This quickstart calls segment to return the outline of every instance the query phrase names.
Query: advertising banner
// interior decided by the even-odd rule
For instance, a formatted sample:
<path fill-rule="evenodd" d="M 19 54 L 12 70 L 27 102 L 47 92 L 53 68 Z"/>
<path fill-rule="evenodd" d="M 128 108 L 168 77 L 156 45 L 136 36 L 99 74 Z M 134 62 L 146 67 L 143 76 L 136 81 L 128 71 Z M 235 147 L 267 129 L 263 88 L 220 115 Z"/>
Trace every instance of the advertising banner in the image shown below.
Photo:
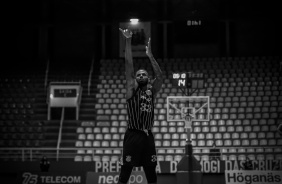
<path fill-rule="evenodd" d="M 86 184 L 114 184 L 118 183 L 119 176 L 119 172 L 107 172 L 109 173 L 101 172 L 102 173 L 98 172 L 99 173 L 93 172 L 89 172 L 87 173 Z M 144 172 L 140 171 L 133 171 L 129 179 L 128 184 L 147 184 L 147 181 Z"/>
<path fill-rule="evenodd" d="M 201 172 L 204 173 L 223 173 L 227 170 L 247 170 L 245 169 L 252 170 L 274 170 L 272 171 L 282 170 L 282 160 L 251 160 L 248 166 L 250 168 L 246 168 L 246 161 L 242 160 L 229 160 L 225 161 L 219 160 L 203 160 L 201 161 L 200 162 L 201 168 Z M 119 162 L 95 162 L 95 172 L 119 172 L 120 170 L 120 166 Z M 157 173 L 176 173 L 177 171 L 177 166 L 178 162 L 176 161 L 159 161 L 158 160 L 156 169 Z M 139 167 L 134 169 L 138 171 Z"/>
<path fill-rule="evenodd" d="M 239 170 L 235 170 L 231 171 L 225 171 L 225 178 L 226 184 L 270 184 L 281 184 L 282 180 L 282 171 L 257 171 Z"/>
<path fill-rule="evenodd" d="M 85 184 L 85 174 L 84 172 L 78 173 L 80 172 L 62 172 L 58 173 L 40 172 L 24 172 L 16 179 L 18 180 L 17 183 L 22 184 L 51 184 L 49 183 L 56 184 Z"/>

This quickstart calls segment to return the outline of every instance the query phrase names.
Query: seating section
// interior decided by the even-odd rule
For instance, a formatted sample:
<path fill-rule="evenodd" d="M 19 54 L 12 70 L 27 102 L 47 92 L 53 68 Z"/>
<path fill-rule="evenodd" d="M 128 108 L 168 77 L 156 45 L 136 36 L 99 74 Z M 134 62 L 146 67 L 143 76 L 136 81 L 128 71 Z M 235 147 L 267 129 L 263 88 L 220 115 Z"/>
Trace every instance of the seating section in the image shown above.
<path fill-rule="evenodd" d="M 0 150 L 1 160 L 12 160 L 17 161 L 25 159 L 29 160 L 31 152 L 28 148 L 39 148 L 43 146 L 44 138 L 45 138 L 44 127 L 41 121 L 29 120 L 30 121 L 12 120 L 5 120 L 7 121 L 0 120 L 0 148 L 7 148 Z M 34 150 L 32 153 L 32 158 L 37 158 L 41 157 L 38 150 Z M 14 148 L 26 148 L 23 150 L 14 150 Z"/>
<path fill-rule="evenodd" d="M 173 71 L 186 72 L 190 71 L 204 73 L 206 81 L 206 88 L 195 91 L 191 96 L 210 96 L 210 122 L 193 121 L 191 134 L 195 157 L 200 160 L 208 159 L 209 152 L 215 142 L 222 154 L 221 159 L 244 159 L 248 157 L 252 159 L 282 159 L 282 138 L 277 131 L 278 124 L 282 122 L 282 94 L 281 57 L 212 57 L 210 58 L 166 58 L 157 60 L 163 72 L 164 79 L 162 88 L 156 99 L 155 108 L 155 122 L 152 132 L 154 133 L 159 161 L 180 160 L 184 154 L 187 135 L 184 129 L 184 122 L 170 122 L 166 120 L 167 96 L 183 96 L 183 91 L 172 86 L 171 80 Z M 76 128 L 75 132 L 69 131 L 67 137 L 74 133 L 76 138 L 73 142 L 73 147 L 77 149 L 74 157 L 74 161 L 117 161 L 122 154 L 123 138 L 127 125 L 127 114 L 125 94 L 126 88 L 124 59 L 100 59 L 100 72 L 92 77 L 91 96 L 87 94 L 88 75 L 77 72 L 72 75 L 61 75 L 50 74 L 49 81 L 81 81 L 85 90 L 82 99 L 80 114 L 81 118 L 89 117 L 85 120 L 81 119 L 81 124 Z M 17 155 L 14 160 L 22 159 L 22 152 L 15 153 L 14 148 L 35 148 L 43 146 L 44 139 L 46 136 L 42 118 L 38 122 L 38 117 L 48 117 L 44 114 L 38 115 L 38 109 L 44 113 L 46 113 L 46 93 L 44 87 L 44 76 L 0 76 L 0 147 L 5 149 L 1 149 L 1 158 L 8 158 L 12 155 Z M 152 79 L 154 76 L 150 62 L 147 58 L 134 58 L 134 69 L 146 68 Z M 41 103 L 40 108 L 35 105 Z M 91 114 L 91 119 L 87 114 Z M 38 88 L 38 79 L 40 84 Z M 36 151 L 32 152 L 36 155 Z"/>
<path fill-rule="evenodd" d="M 96 123 L 89 121 L 83 121 L 80 127 L 78 127 L 76 131 L 77 135 L 77 140 L 75 146 L 80 149 L 77 150 L 78 157 L 75 158 L 75 160 L 81 158 L 83 160 L 93 161 L 93 159 L 96 161 L 113 161 L 118 160 L 121 154 L 121 150 L 123 143 L 123 137 L 126 129 L 126 125 L 117 121 L 113 122 L 111 126 L 96 126 Z M 90 155 L 91 159 L 89 160 L 88 159 Z"/>
<path fill-rule="evenodd" d="M 13 77 L 10 76 L 0 77 L 0 95 L 1 93 L 0 100 L 0 114 L 1 120 L 25 120 L 32 119 L 34 115 L 34 104 L 36 97 L 36 88 L 35 84 L 30 78 L 13 76 Z"/>
<path fill-rule="evenodd" d="M 210 96 L 210 101 L 211 113 L 209 122 L 193 122 L 192 129 L 192 143 L 194 147 L 194 153 L 198 159 L 203 159 L 208 158 L 209 150 L 214 142 L 221 149 L 222 155 L 222 159 L 242 159 L 248 156 L 250 159 L 273 158 L 271 159 L 280 158 L 282 153 L 281 145 L 282 145 L 281 137 L 277 132 L 277 127 L 282 118 L 282 94 L 280 63 L 281 58 L 271 57 L 244 57 L 232 58 L 185 58 L 157 59 L 164 74 L 164 80 L 163 87 L 157 96 L 156 105 L 155 124 L 153 130 L 159 158 L 159 160 L 179 160 L 184 152 L 185 140 L 187 136 L 184 128 L 184 122 L 167 122 L 166 117 L 166 96 L 183 96 L 182 91 L 172 86 L 170 79 L 172 78 L 172 72 L 178 71 L 204 72 L 206 80 L 206 88 L 195 91 L 192 96 Z M 77 129 L 78 139 L 75 146 L 83 149 L 88 148 L 108 148 L 112 151 L 105 149 L 99 150 L 99 154 L 93 154 L 90 160 L 103 160 L 105 156 L 113 151 L 120 153 L 118 148 L 122 148 L 122 137 L 126 127 L 127 114 L 125 100 L 125 92 L 124 59 L 114 59 L 110 60 L 101 60 L 101 74 L 99 78 L 101 82 L 97 84 L 98 92 L 96 95 L 97 101 L 95 105 L 97 112 L 97 120 L 85 126 L 86 122 Z M 149 75 L 154 75 L 148 59 L 136 58 L 134 61 L 135 70 L 139 68 L 148 68 Z M 85 158 L 90 156 L 87 150 L 79 151 L 77 160 L 85 161 Z M 115 158 L 119 155 L 112 154 Z"/>
<path fill-rule="evenodd" d="M 43 123 L 43 121 L 37 119 L 36 114 L 36 102 L 38 95 L 38 88 L 37 81 L 40 77 L 36 75 L 30 74 L 15 74 L 13 73 L 9 74 L 1 74 L 0 79 L 0 147 L 8 148 L 0 151 L 1 160 L 22 160 L 24 154 L 27 159 L 30 155 L 30 151 L 24 150 L 26 151 L 12 150 L 15 148 L 38 148 L 42 146 L 44 141 L 45 133 Z M 37 151 L 33 151 L 33 158 L 35 158 Z"/>

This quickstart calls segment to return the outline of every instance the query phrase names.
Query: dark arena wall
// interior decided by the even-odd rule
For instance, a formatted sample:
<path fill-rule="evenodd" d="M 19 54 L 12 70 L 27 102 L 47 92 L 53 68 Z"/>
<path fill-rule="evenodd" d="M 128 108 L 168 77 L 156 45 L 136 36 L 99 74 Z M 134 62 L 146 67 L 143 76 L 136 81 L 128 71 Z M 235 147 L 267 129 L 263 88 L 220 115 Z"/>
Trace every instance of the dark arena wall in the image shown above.
<path fill-rule="evenodd" d="M 146 53 L 146 47 L 150 37 L 152 53 L 162 72 L 162 87 L 156 96 L 154 110 L 154 126 L 150 129 L 154 137 L 157 154 L 152 158 L 157 164 L 156 171 L 159 184 L 207 183 L 226 184 L 239 184 L 254 183 L 281 184 L 282 178 L 282 92 L 281 11 L 278 2 L 235 0 L 101 0 L 38 0 L 34 1 L 12 1 L 6 2 L 2 25 L 2 49 L 0 67 L 0 184 L 33 184 L 65 183 L 102 184 L 117 183 L 125 133 L 128 128 L 128 114 L 126 101 L 125 50 L 125 40 L 119 28 L 132 30 L 132 49 L 134 72 L 141 68 L 146 69 L 151 80 L 157 76 Z M 143 168 L 135 168 L 128 182 L 132 184 L 146 184 Z M 137 25 L 130 22 L 131 18 L 139 18 Z"/>

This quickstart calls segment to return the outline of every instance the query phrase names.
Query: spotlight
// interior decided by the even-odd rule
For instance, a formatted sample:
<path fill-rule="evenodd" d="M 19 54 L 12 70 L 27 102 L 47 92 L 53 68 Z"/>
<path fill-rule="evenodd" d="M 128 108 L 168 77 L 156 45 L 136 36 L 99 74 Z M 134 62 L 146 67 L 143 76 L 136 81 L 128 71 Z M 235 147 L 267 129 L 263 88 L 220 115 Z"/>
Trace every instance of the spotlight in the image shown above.
<path fill-rule="evenodd" d="M 131 18 L 133 19 L 130 19 L 131 24 L 135 24 L 134 25 L 138 24 L 139 20 L 140 19 L 135 18 Z"/>

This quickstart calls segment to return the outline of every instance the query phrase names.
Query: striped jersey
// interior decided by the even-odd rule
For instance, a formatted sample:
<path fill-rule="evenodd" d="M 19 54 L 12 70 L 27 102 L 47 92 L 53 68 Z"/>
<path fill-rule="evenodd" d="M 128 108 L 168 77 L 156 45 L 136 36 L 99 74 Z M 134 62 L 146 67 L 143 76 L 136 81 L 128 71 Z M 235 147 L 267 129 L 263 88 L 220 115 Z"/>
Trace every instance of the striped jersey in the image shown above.
<path fill-rule="evenodd" d="M 146 91 L 140 90 L 142 89 L 138 87 L 134 92 L 133 96 L 125 101 L 127 102 L 128 122 L 128 128 L 131 129 L 144 130 L 146 129 L 150 131 L 154 123 L 154 112 L 153 93 L 151 89 L 147 89 Z"/>

